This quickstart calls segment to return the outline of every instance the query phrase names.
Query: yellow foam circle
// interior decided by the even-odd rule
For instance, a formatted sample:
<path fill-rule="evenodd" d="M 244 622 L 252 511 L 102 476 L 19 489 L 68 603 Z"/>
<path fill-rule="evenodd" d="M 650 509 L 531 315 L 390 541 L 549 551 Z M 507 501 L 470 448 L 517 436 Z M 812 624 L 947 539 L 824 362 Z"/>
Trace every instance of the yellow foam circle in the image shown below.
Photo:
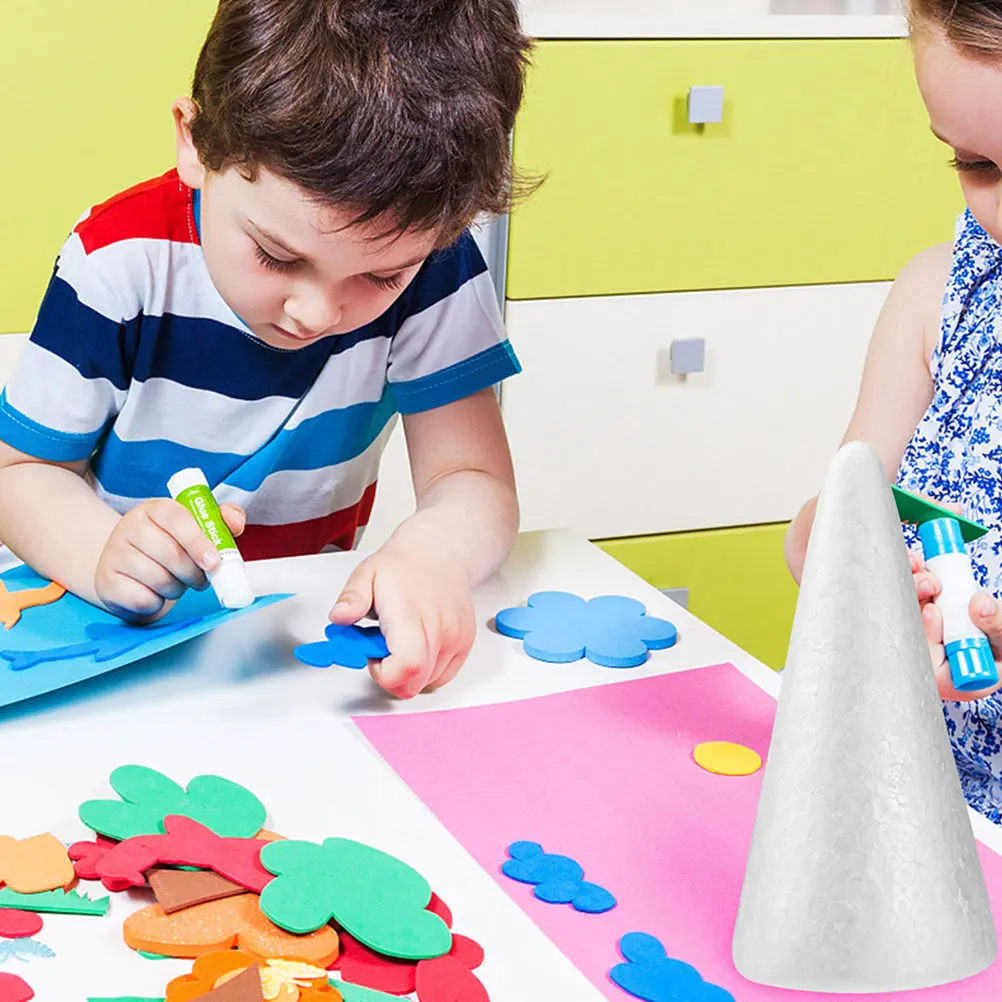
<path fill-rule="evenodd" d="M 726 741 L 709 741 L 698 744 L 693 751 L 693 756 L 696 763 L 709 772 L 722 775 L 739 776 L 752 774 L 761 768 L 762 760 L 758 753 L 743 745 Z"/>

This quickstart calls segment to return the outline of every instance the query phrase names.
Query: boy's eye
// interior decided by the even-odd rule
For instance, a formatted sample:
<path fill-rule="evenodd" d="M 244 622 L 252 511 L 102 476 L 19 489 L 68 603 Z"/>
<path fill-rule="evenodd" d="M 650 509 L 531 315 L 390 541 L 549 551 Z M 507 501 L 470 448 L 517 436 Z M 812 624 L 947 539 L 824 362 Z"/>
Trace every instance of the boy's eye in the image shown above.
<path fill-rule="evenodd" d="M 955 170 L 959 172 L 988 173 L 998 169 L 997 165 L 993 162 L 989 160 L 969 160 L 961 158 L 959 155 L 955 155 L 949 160 L 949 165 Z"/>
<path fill-rule="evenodd" d="M 402 283 L 405 272 L 399 272 L 389 276 L 380 276 L 372 274 L 365 275 L 365 278 L 371 283 L 381 289 L 394 289 L 399 288 Z"/>
<path fill-rule="evenodd" d="M 294 260 L 287 260 L 276 258 L 265 251 L 263 247 L 255 241 L 255 253 L 260 263 L 266 268 L 278 271 L 289 271 L 298 263 Z"/>

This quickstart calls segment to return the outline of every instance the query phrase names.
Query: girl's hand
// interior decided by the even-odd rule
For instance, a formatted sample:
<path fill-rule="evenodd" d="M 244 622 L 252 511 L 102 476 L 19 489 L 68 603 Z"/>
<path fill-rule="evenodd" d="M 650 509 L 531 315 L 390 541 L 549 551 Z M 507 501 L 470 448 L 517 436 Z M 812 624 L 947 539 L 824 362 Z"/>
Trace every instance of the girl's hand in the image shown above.
<path fill-rule="evenodd" d="M 950 667 L 945 654 L 942 615 L 933 602 L 942 589 L 937 577 L 925 567 L 921 559 L 915 553 L 910 553 L 911 568 L 922 615 L 922 619 L 941 699 L 952 701 L 969 701 L 987 696 L 1002 687 L 1002 681 L 991 687 L 971 692 L 960 692 L 953 686 Z M 969 607 L 972 622 L 989 638 L 996 661 L 1002 658 L 1002 605 L 987 593 L 979 592 L 972 597 Z"/>
<path fill-rule="evenodd" d="M 342 591 L 329 617 L 334 624 L 349 625 L 374 612 L 377 616 L 391 655 L 369 668 L 375 681 L 390 693 L 406 700 L 429 688 L 443 686 L 457 674 L 469 654 L 477 631 L 471 591 L 463 566 L 432 538 L 418 540 L 413 532 L 405 538 L 391 538 L 382 548 L 358 565 Z"/>

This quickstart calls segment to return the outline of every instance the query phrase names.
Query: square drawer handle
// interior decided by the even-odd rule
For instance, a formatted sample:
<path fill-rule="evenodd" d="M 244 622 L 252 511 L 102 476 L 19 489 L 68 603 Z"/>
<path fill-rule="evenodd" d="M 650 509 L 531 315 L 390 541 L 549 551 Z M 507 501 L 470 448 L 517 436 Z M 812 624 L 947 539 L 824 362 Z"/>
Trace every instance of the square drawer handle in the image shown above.
<path fill-rule="evenodd" d="M 706 345 L 705 338 L 675 339 L 670 344 L 670 371 L 672 375 L 685 375 L 703 372 L 705 368 L 705 351 Z"/>
<path fill-rule="evenodd" d="M 723 118 L 724 86 L 690 86 L 688 94 L 688 120 L 690 124 L 721 123 Z"/>

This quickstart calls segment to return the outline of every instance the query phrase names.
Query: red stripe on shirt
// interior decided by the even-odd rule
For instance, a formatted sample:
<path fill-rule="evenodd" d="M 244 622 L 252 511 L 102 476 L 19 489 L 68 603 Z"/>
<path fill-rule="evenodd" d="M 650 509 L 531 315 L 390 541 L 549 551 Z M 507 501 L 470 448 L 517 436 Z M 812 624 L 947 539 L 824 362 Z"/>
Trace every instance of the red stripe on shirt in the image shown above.
<path fill-rule="evenodd" d="M 238 541 L 240 550 L 245 560 L 253 560 L 302 555 L 318 553 L 330 545 L 346 550 L 352 549 L 357 530 L 368 522 L 374 502 L 377 484 L 374 482 L 368 486 L 359 502 L 349 507 L 315 519 L 285 525 L 248 525 Z"/>
<path fill-rule="evenodd" d="M 91 209 L 89 213 L 75 228 L 87 254 L 122 240 L 139 238 L 160 239 L 184 243 L 199 243 L 192 208 L 192 190 L 182 183 L 175 168 L 160 177 L 141 183 L 118 194 Z"/>

